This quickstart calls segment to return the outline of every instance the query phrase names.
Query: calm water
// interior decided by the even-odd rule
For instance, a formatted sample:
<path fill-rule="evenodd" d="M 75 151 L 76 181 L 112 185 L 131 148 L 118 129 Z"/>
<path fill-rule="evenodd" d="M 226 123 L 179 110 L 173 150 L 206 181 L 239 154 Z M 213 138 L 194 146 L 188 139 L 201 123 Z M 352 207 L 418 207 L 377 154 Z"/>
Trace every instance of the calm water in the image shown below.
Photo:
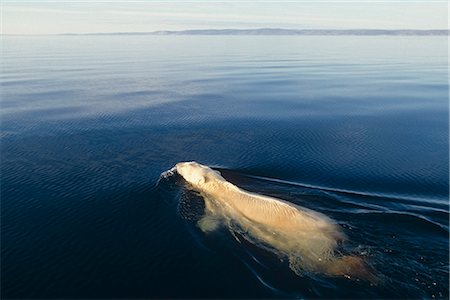
<path fill-rule="evenodd" d="M 449 260 L 448 62 L 446 37 L 385 37 L 113 36 L 3 37 L 1 84 L 1 285 L 3 298 L 390 298 L 448 298 Z M 160 174 L 178 161 L 194 160 L 215 167 L 230 181 L 245 189 L 281 198 L 328 215 L 339 223 L 350 239 L 342 246 L 349 252 L 364 258 L 383 280 L 378 286 L 348 278 L 332 278 L 317 274 L 294 275 L 285 261 L 249 244 L 239 243 L 225 228 L 206 235 L 196 225 L 203 212 L 203 201 L 176 176 L 160 180 Z"/>

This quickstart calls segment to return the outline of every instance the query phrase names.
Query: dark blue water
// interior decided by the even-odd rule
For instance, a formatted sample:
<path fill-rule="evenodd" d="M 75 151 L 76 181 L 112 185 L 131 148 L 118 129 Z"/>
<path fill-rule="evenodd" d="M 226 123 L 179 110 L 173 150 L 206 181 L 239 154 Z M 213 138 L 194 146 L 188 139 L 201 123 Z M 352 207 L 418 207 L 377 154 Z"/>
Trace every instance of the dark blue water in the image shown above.
<path fill-rule="evenodd" d="M 6 298 L 449 298 L 449 182 L 447 37 L 309 37 L 95 36 L 41 37 L 4 37 L 2 42 L 1 105 L 1 295 Z M 160 179 L 160 174 L 181 161 L 195 160 L 218 169 L 229 181 L 248 190 L 281 198 L 328 215 L 338 223 L 349 238 L 343 247 L 349 252 L 363 258 L 381 280 L 377 285 L 357 279 L 305 273 L 301 278 L 290 270 L 286 261 L 237 239 L 223 228 L 206 235 L 196 225 L 203 212 L 203 199 L 187 189 L 178 176 Z"/>

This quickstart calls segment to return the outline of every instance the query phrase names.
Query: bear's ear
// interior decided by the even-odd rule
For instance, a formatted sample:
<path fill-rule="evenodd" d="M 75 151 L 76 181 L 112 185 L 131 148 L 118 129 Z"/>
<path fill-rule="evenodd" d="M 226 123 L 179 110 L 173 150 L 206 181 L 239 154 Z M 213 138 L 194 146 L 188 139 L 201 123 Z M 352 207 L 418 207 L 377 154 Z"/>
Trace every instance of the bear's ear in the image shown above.
<path fill-rule="evenodd" d="M 206 181 L 206 177 L 203 175 L 199 175 L 196 179 L 196 184 L 199 185 L 203 185 Z"/>

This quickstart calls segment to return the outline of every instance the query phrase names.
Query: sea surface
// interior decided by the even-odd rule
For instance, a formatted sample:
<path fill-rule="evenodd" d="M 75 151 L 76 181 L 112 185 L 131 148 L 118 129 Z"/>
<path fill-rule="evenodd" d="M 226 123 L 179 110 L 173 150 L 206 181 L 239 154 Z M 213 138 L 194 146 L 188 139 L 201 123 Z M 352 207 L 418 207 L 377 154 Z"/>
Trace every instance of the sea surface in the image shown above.
<path fill-rule="evenodd" d="M 2 37 L 1 90 L 1 298 L 128 298 L 449 298 L 449 127 L 448 37 L 212 36 L 6 36 Z M 285 259 L 237 238 L 223 227 L 205 235 L 196 224 L 205 209 L 202 197 L 190 190 L 179 176 L 159 176 L 178 162 L 193 160 L 215 168 L 229 181 L 247 190 L 280 198 L 327 215 L 338 224 L 349 239 L 341 246 L 349 253 L 363 258 L 381 280 L 375 284 L 354 278 L 330 277 L 315 273 L 294 274 Z"/>

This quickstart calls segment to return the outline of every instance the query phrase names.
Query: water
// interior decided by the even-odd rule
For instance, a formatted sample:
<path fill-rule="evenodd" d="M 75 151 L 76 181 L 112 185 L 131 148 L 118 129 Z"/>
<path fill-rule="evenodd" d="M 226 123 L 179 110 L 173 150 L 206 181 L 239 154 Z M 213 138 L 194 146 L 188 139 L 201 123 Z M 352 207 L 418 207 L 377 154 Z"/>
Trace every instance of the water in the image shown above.
<path fill-rule="evenodd" d="M 449 261 L 448 62 L 446 37 L 157 36 L 65 36 L 17 37 L 3 37 L 1 109 L 1 282 L 2 298 L 448 298 Z M 160 178 L 160 174 L 181 161 L 195 160 L 220 170 L 226 179 L 245 189 L 284 199 L 325 214 L 337 222 L 350 239 L 342 247 L 365 260 L 383 280 L 380 284 L 308 273 L 300 277 L 291 271 L 286 261 L 237 238 L 223 228 L 206 235 L 196 226 L 203 213 L 203 200 L 187 188 L 179 177 Z"/>

